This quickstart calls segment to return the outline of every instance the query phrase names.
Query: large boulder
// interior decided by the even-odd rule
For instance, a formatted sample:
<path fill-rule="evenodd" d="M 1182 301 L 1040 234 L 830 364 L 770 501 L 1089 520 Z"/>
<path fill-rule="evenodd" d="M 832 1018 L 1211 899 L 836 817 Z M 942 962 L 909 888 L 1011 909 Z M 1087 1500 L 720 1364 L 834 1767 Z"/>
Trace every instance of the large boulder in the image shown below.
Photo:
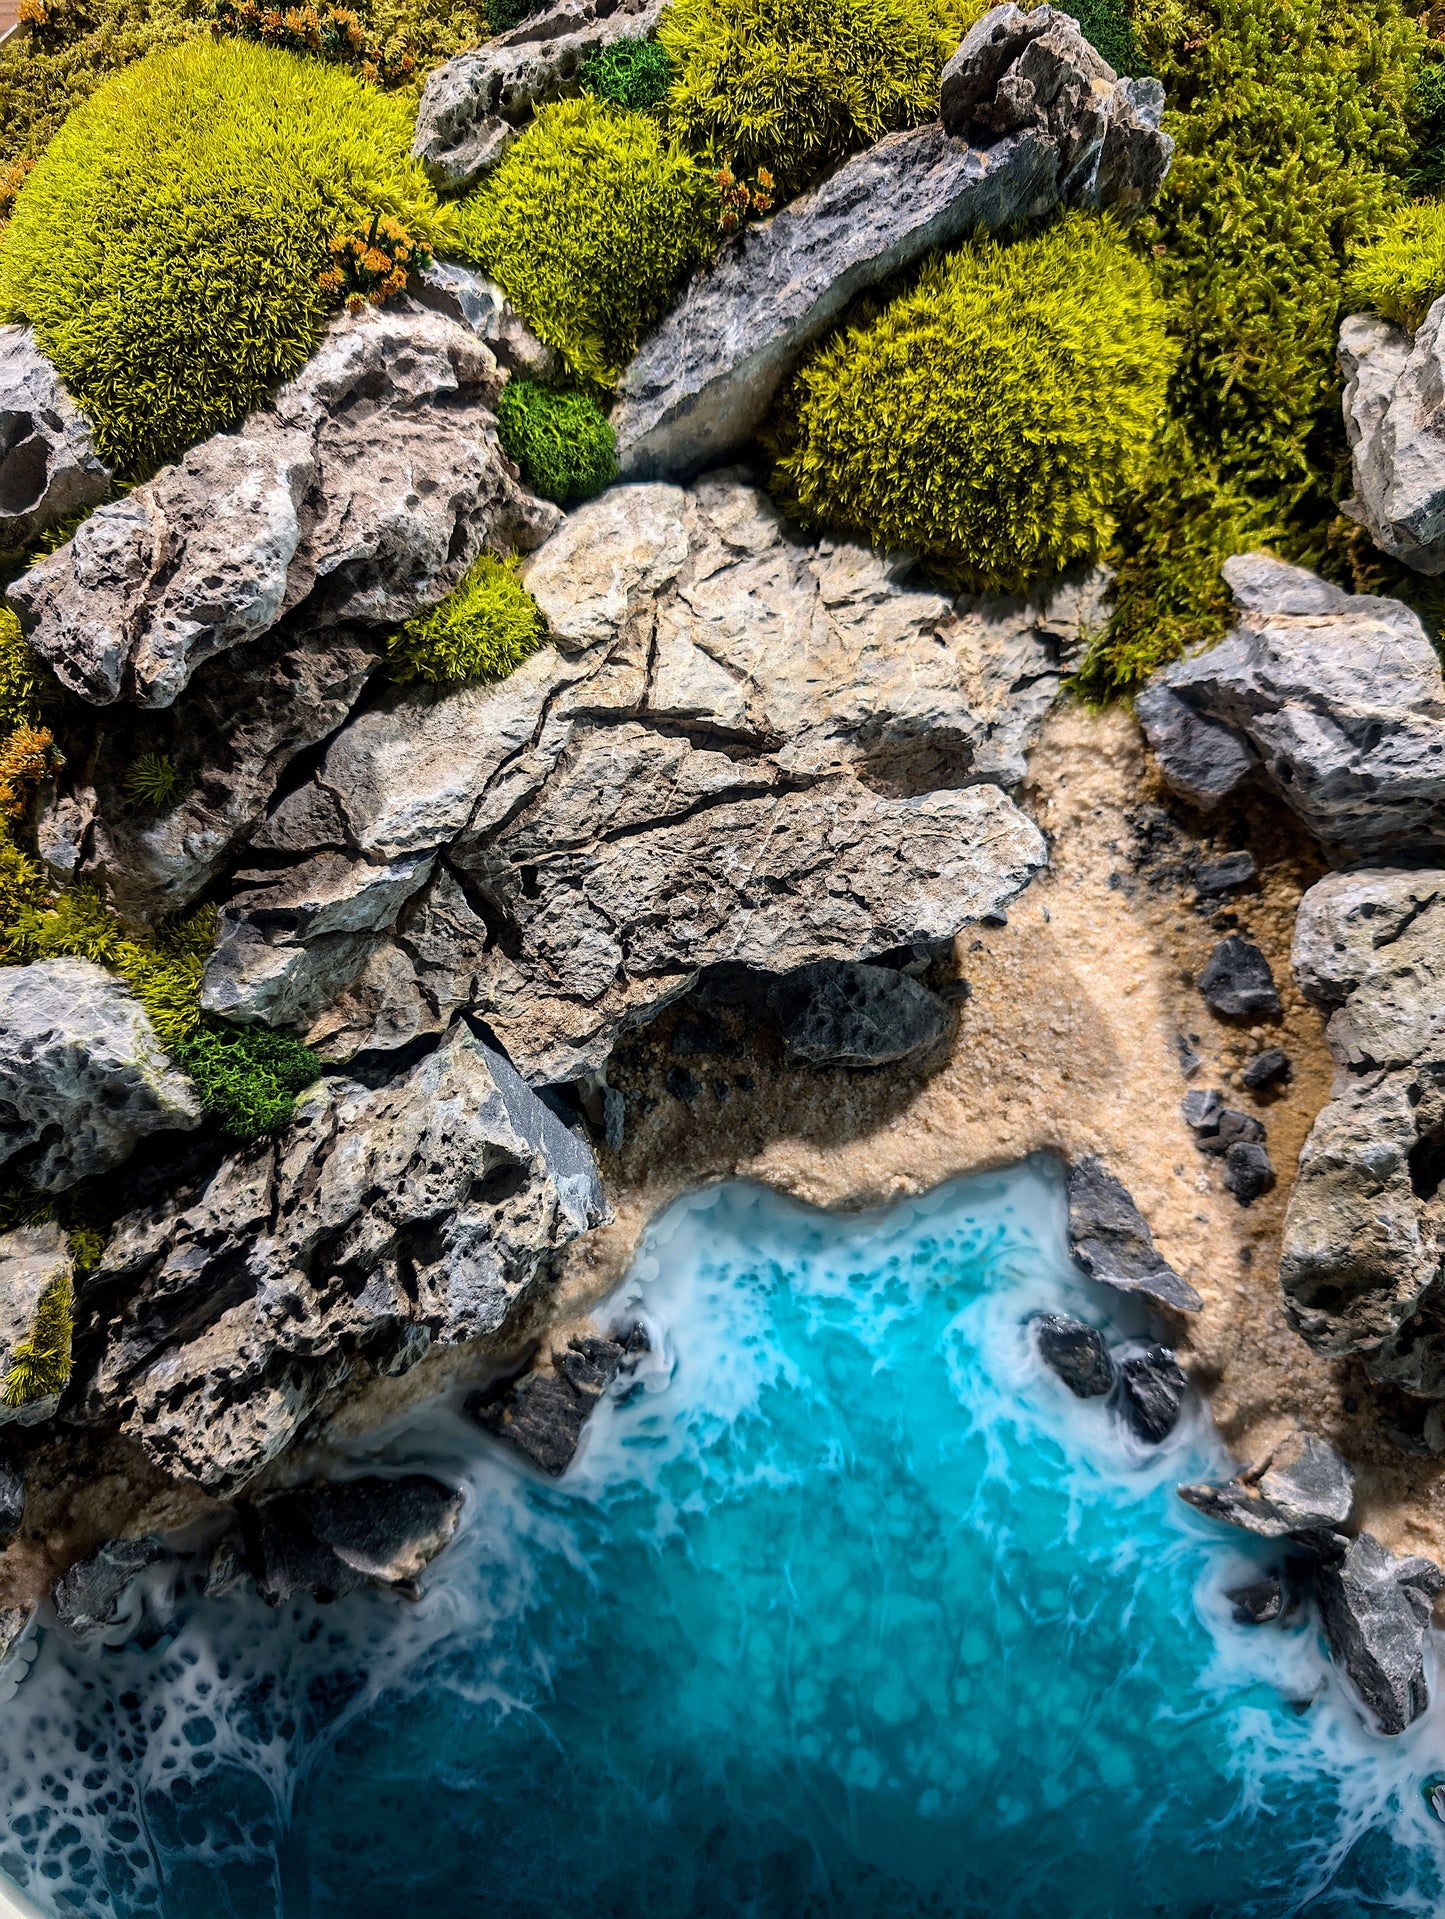
<path fill-rule="evenodd" d="M 1425 575 L 1445 574 L 1445 448 L 1438 430 L 1438 416 L 1445 397 L 1445 298 L 1436 301 L 1413 339 L 1406 330 L 1370 314 L 1351 316 L 1341 326 L 1338 357 L 1346 380 L 1343 401 L 1345 423 L 1352 452 L 1354 495 L 1342 503 L 1342 511 L 1365 527 L 1376 545 Z"/>
<path fill-rule="evenodd" d="M 96 453 L 89 424 L 69 396 L 50 361 L 40 350 L 31 327 L 0 326 L 0 554 L 22 551 L 49 523 L 99 502 L 109 490 L 113 474 Z"/>
<path fill-rule="evenodd" d="M 1014 780 L 1097 598 L 1097 576 L 1025 599 L 951 598 L 912 578 L 907 565 L 841 542 L 803 542 L 788 533 L 763 495 L 726 472 L 687 490 L 663 485 L 619 486 L 578 510 L 523 568 L 555 640 L 499 684 L 385 698 L 337 734 L 314 778 L 291 791 L 251 840 L 251 860 L 227 905 L 205 987 L 206 1004 L 232 1018 L 305 1028 L 339 1058 L 365 1044 L 393 1046 L 440 1027 L 462 1005 L 479 1010 L 529 1078 L 571 1079 L 602 1065 L 619 1033 L 690 988 L 701 969 L 726 960 L 781 974 L 820 960 L 866 961 L 917 940 L 944 940 L 1015 895 L 1043 860 L 1040 836 L 994 782 Z"/>
<path fill-rule="evenodd" d="M 1445 1289 L 1440 1279 L 1445 1250 L 1445 1082 L 1441 1043 L 1445 1030 L 1445 871 L 1382 870 L 1330 875 L 1306 893 L 1297 915 L 1292 959 L 1301 988 L 1330 1017 L 1326 1036 L 1338 1069 L 1332 1096 L 1307 1136 L 1285 1218 L 1280 1274 L 1287 1314 L 1312 1347 L 1328 1355 L 1361 1354 L 1371 1375 L 1425 1397 L 1445 1398 Z"/>
<path fill-rule="evenodd" d="M 1211 1517 L 1261 1537 L 1276 1539 L 1341 1527 L 1348 1522 L 1353 1503 L 1354 1483 L 1350 1467 L 1331 1446 L 1314 1435 L 1294 1434 L 1277 1448 L 1261 1466 L 1242 1473 L 1229 1482 L 1183 1485 L 1177 1489 L 1183 1500 Z"/>
<path fill-rule="evenodd" d="M 35 1424 L 54 1415 L 59 1406 L 60 1392 L 55 1390 L 29 1391 L 14 1369 L 17 1356 L 28 1348 L 37 1332 L 43 1303 L 60 1288 L 68 1307 L 72 1282 L 72 1264 L 64 1234 L 56 1223 L 49 1222 L 0 1234 L 0 1423 Z M 0 1545 L 8 1528 L 18 1527 L 23 1506 L 23 1479 L 0 1460 Z M 68 1374 L 69 1356 L 66 1352 L 65 1367 Z M 18 1496 L 20 1511 L 13 1510 Z"/>
<path fill-rule="evenodd" d="M 63 958 L 0 971 L 0 1161 L 45 1190 L 58 1191 L 121 1163 L 139 1140 L 161 1130 L 190 1130 L 200 1123 L 200 1108 L 190 1082 L 170 1063 L 142 1006 L 123 982 L 88 960 Z"/>
<path fill-rule="evenodd" d="M 403 1373 L 435 1345 L 497 1335 L 564 1244 L 602 1219 L 605 1207 L 591 1149 L 543 1104 L 494 1049 L 460 1022 L 433 1051 L 388 1077 L 327 1078 L 302 1095 L 288 1131 L 233 1154 L 199 1183 L 118 1221 L 95 1282 L 125 1301 L 89 1387 L 85 1416 L 129 1432 L 161 1468 L 224 1495 L 239 1489 L 287 1444 L 323 1397 L 365 1363 L 381 1373 Z"/>
<path fill-rule="evenodd" d="M 1251 774 L 1263 779 L 1339 861 L 1439 852 L 1445 845 L 1445 693 L 1440 662 L 1417 616 L 1399 601 L 1346 592 L 1308 572 L 1259 553 L 1230 558 L 1222 569 L 1240 610 L 1237 625 L 1220 644 L 1155 673 L 1138 699 L 1137 712 L 1166 781 L 1193 802 L 1206 807 L 1234 793 Z"/>
<path fill-rule="evenodd" d="M 472 185 L 528 124 L 537 106 L 580 91 L 578 75 L 584 62 L 620 37 L 647 38 L 657 26 L 666 0 L 561 0 L 474 49 L 459 54 L 430 73 L 420 100 L 412 152 L 441 191 L 458 191 Z"/>
<path fill-rule="evenodd" d="M 168 707 L 207 658 L 261 638 L 302 605 L 311 632 L 346 622 L 394 624 L 442 599 L 484 546 L 500 553 L 536 546 L 560 520 L 558 509 L 527 494 L 499 447 L 492 410 L 504 383 L 491 353 L 471 331 L 439 314 L 406 300 L 337 318 L 306 368 L 234 432 L 218 434 L 117 501 L 96 510 L 68 543 L 35 565 L 8 590 L 31 644 L 69 689 L 97 705 L 127 699 L 143 707 Z"/>
<path fill-rule="evenodd" d="M 1316 1575 L 1322 1624 L 1334 1659 L 1343 1668 L 1384 1734 L 1400 1734 L 1426 1710 L 1429 1699 L 1422 1651 L 1435 1600 L 1445 1585 L 1445 1572 L 1424 1557 L 1391 1555 L 1371 1534 L 1363 1533 L 1351 1541 L 1336 1536 Z"/>
<path fill-rule="evenodd" d="M 228 1538 L 224 1547 L 235 1573 L 251 1575 L 264 1602 L 279 1607 L 301 1591 L 326 1604 L 366 1586 L 382 1587 L 408 1598 L 419 1597 L 419 1574 L 453 1540 L 465 1495 L 424 1474 L 391 1477 L 367 1476 L 284 1491 L 238 1505 L 239 1542 Z M 213 1578 L 208 1589 L 215 1594 L 229 1582 Z"/>

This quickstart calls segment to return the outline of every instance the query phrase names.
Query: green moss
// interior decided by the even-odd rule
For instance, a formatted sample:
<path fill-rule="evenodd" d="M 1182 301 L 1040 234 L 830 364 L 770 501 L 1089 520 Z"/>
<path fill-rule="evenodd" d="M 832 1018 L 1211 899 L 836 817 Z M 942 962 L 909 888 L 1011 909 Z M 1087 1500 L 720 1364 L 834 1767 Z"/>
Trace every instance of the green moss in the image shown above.
<path fill-rule="evenodd" d="M 407 157 L 412 128 L 406 107 L 337 67 L 239 41 L 197 41 L 149 58 L 113 78 L 72 115 L 23 184 L 0 254 L 0 311 L 34 322 L 40 343 L 93 423 L 103 457 L 132 473 L 155 465 L 210 433 L 234 423 L 309 357 L 329 316 L 328 295 L 319 283 L 334 232 L 364 231 L 377 212 L 392 215 L 420 239 L 435 231 L 439 210 L 420 170 Z"/>
<path fill-rule="evenodd" d="M 13 1409 L 30 1405 L 59 1393 L 70 1380 L 74 1295 L 70 1279 L 62 1276 L 47 1289 L 38 1303 L 35 1321 L 28 1337 L 14 1346 L 4 1384 L 4 1403 Z"/>
<path fill-rule="evenodd" d="M 20 727 L 40 725 L 47 708 L 54 704 L 58 690 L 48 671 L 34 654 L 23 637 L 18 619 L 10 608 L 0 605 L 0 736 Z"/>
<path fill-rule="evenodd" d="M 609 45 L 583 63 L 579 73 L 579 81 L 584 91 L 630 110 L 643 110 L 656 104 L 667 92 L 672 79 L 671 68 L 666 53 L 655 41 L 633 38 L 623 38 Z"/>
<path fill-rule="evenodd" d="M 667 102 L 668 123 L 679 137 L 750 178 L 761 168 L 771 171 L 784 195 L 795 192 L 819 169 L 897 129 L 919 124 L 936 114 L 939 73 L 945 55 L 936 14 L 923 0 L 673 0 L 658 27 L 658 39 L 676 75 Z"/>
<path fill-rule="evenodd" d="M 409 621 L 387 639 L 388 667 L 392 678 L 402 682 L 420 679 L 440 684 L 505 677 L 541 643 L 545 629 L 540 610 L 517 578 L 516 564 L 483 554 L 451 595 L 434 609 Z"/>
<path fill-rule="evenodd" d="M 233 1139 L 246 1140 L 277 1131 L 291 1120 L 297 1095 L 321 1076 L 319 1057 L 292 1036 L 262 1028 L 233 1028 L 210 1020 L 174 1049 L 176 1058 L 196 1084 L 205 1111 L 218 1120 L 223 1131 Z"/>
<path fill-rule="evenodd" d="M 680 280 L 706 257 L 717 235 L 716 182 L 706 167 L 671 143 L 653 119 L 586 97 L 546 106 L 484 181 L 458 208 L 456 248 L 498 281 L 540 339 L 560 349 L 580 379 L 609 387 L 632 354 L 642 331 L 660 314 Z"/>
<path fill-rule="evenodd" d="M 1065 10 L 1076 18 L 1085 37 L 1118 74 L 1138 76 L 1147 72 L 1148 68 L 1138 41 L 1128 7 L 1120 0 L 1070 0 Z"/>
<path fill-rule="evenodd" d="M 1433 200 L 1399 208 L 1377 240 L 1354 260 L 1346 278 L 1346 303 L 1353 308 L 1365 308 L 1413 329 L 1419 326 L 1432 304 L 1445 290 L 1445 205 Z"/>
<path fill-rule="evenodd" d="M 168 755 L 147 752 L 139 755 L 127 770 L 123 784 L 126 796 L 138 805 L 159 809 L 171 806 L 181 794 L 182 783 L 175 767 Z"/>
<path fill-rule="evenodd" d="M 615 438 L 611 425 L 590 395 L 554 390 L 523 379 L 513 378 L 504 390 L 497 412 L 499 434 L 505 451 L 519 467 L 528 486 L 543 497 L 563 504 L 597 494 L 616 474 Z"/>
<path fill-rule="evenodd" d="M 26 906 L 4 930 L 11 956 L 22 963 L 65 956 L 85 958 L 104 966 L 124 979 L 143 1005 L 162 1044 L 172 1049 L 199 1025 L 199 996 L 204 965 L 215 939 L 215 910 L 206 906 L 185 917 L 162 922 L 151 934 L 128 935 L 94 888 L 82 883 L 65 888 L 51 904 Z"/>
<path fill-rule="evenodd" d="M 1136 0 L 1133 19 L 1147 65 L 1165 81 L 1172 105 L 1165 124 L 1178 142 L 1173 167 L 1157 207 L 1134 229 L 1134 243 L 1159 271 L 1182 351 L 1160 463 L 1124 523 L 1118 612 L 1089 666 L 1091 692 L 1125 691 L 1187 644 L 1218 637 L 1230 616 L 1217 565 L 1240 546 L 1267 544 L 1298 563 L 1331 567 L 1339 560 L 1331 531 L 1346 472 L 1335 349 L 1349 259 L 1381 231 L 1404 195 L 1403 175 L 1411 161 L 1410 110 L 1424 38 L 1396 0 Z"/>
<path fill-rule="evenodd" d="M 1139 482 L 1160 417 L 1173 352 L 1165 335 L 1164 310 L 1149 273 L 1106 220 L 1070 213 L 1048 229 L 1012 240 L 981 238 L 950 256 L 934 255 L 905 289 L 844 327 L 803 364 L 786 394 L 778 421 L 774 490 L 803 520 L 853 529 L 884 548 L 904 547 L 954 562 L 963 578 L 979 588 L 1016 590 L 1038 575 L 1099 553 L 1120 497 Z"/>

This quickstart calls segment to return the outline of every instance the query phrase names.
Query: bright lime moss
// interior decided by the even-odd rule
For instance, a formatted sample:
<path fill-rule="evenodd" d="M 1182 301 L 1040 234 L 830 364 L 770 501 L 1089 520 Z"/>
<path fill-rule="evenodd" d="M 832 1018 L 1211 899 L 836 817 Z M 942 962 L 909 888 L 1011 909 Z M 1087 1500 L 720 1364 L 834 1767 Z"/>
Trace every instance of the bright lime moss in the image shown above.
<path fill-rule="evenodd" d="M 1445 290 L 1445 206 L 1437 201 L 1426 201 L 1399 208 L 1377 241 L 1363 252 L 1352 265 L 1346 280 L 1347 303 L 1353 308 L 1370 310 L 1413 329 L 1418 327 L 1431 305 Z"/>
<path fill-rule="evenodd" d="M 439 209 L 420 169 L 409 160 L 410 117 L 403 104 L 324 62 L 238 41 L 197 41 L 154 55 L 111 79 L 65 125 L 24 182 L 0 254 L 0 313 L 34 322 L 39 340 L 95 426 L 100 451 L 126 472 L 148 469 L 243 415 L 310 357 L 331 309 L 320 281 L 334 232 L 364 231 L 376 213 L 391 214 L 420 239 L 436 231 Z"/>
<path fill-rule="evenodd" d="M 780 407 L 774 490 L 803 520 L 854 530 L 884 549 L 902 547 L 950 561 L 976 586 L 1007 591 L 1101 550 L 1118 502 L 1141 479 L 1174 358 L 1153 278 L 1107 221 L 1072 213 L 1049 228 L 1006 243 L 991 237 L 930 260 L 904 290 L 843 327 L 800 368 Z"/>
<path fill-rule="evenodd" d="M 540 610 L 517 578 L 516 564 L 483 554 L 451 595 L 434 609 L 409 621 L 387 639 L 388 665 L 393 680 L 449 683 L 505 677 L 540 644 L 545 629 Z"/>
<path fill-rule="evenodd" d="M 544 497 L 563 504 L 597 494 L 616 474 L 615 434 L 596 402 L 587 394 L 554 390 L 523 379 L 513 378 L 504 390 L 497 412 L 499 434 L 506 453 L 517 463 L 529 488 Z"/>
<path fill-rule="evenodd" d="M 227 1136 L 243 1141 L 280 1130 L 291 1120 L 297 1095 L 320 1077 L 321 1063 L 316 1054 L 290 1035 L 261 1028 L 234 1028 L 209 1020 L 174 1049 L 176 1059 L 196 1085 L 205 1111 L 218 1121 Z"/>
<path fill-rule="evenodd" d="M 458 207 L 456 247 L 501 284 L 539 338 L 561 350 L 580 379 L 609 387 L 633 352 L 642 331 L 661 313 L 678 284 L 712 250 L 717 228 L 716 180 L 704 165 L 672 143 L 653 119 L 589 97 L 546 106 L 486 178 Z"/>
<path fill-rule="evenodd" d="M 143 1005 L 162 1044 L 173 1050 L 200 1022 L 200 990 L 205 961 L 214 943 L 216 917 L 214 908 L 204 906 L 185 917 L 163 922 L 151 934 L 128 935 L 94 888 L 82 883 L 65 888 L 50 904 L 25 906 L 4 931 L 11 957 L 21 963 L 66 956 L 87 958 L 123 977 Z"/>
<path fill-rule="evenodd" d="M 74 1297 L 71 1280 L 65 1276 L 53 1282 L 40 1299 L 30 1334 L 13 1348 L 4 1381 L 4 1402 L 11 1409 L 26 1407 L 60 1392 L 70 1379 Z"/>

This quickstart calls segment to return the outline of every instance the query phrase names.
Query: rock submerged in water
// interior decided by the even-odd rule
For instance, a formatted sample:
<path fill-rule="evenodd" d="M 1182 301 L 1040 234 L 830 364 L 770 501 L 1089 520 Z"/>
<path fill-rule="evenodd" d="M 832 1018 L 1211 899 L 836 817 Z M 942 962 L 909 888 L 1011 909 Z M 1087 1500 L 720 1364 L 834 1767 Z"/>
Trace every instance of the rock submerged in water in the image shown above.
<path fill-rule="evenodd" d="M 1116 1289 L 1138 1294 L 1179 1312 L 1199 1312 L 1203 1303 L 1197 1291 L 1175 1271 L 1155 1248 L 1150 1228 L 1122 1183 L 1106 1171 L 1097 1157 L 1086 1157 L 1071 1165 L 1068 1176 L 1069 1237 L 1072 1253 L 1089 1276 Z"/>
<path fill-rule="evenodd" d="M 1159 1444 L 1172 1433 L 1181 1415 L 1189 1384 L 1171 1349 L 1152 1343 L 1137 1352 L 1126 1354 L 1117 1365 L 1119 1411 L 1137 1437 L 1150 1444 Z"/>
<path fill-rule="evenodd" d="M 1232 1604 L 1234 1621 L 1239 1624 L 1261 1625 L 1278 1618 L 1283 1611 L 1284 1601 L 1283 1583 L 1277 1575 L 1269 1575 L 1261 1579 L 1228 1591 L 1226 1596 Z"/>
<path fill-rule="evenodd" d="M 507 1441 L 532 1464 L 552 1478 L 561 1476 L 574 1458 L 588 1417 L 622 1371 L 649 1349 L 645 1330 L 639 1323 L 612 1337 L 588 1336 L 571 1339 L 565 1349 L 552 1354 L 549 1367 L 540 1366 L 474 1394 L 467 1402 L 467 1414 L 492 1434 Z"/>
<path fill-rule="evenodd" d="M 1101 1332 L 1067 1315 L 1042 1313 L 1032 1323 L 1033 1335 L 1042 1359 L 1077 1398 L 1095 1398 L 1108 1395 L 1115 1385 L 1115 1369 L 1107 1344 Z"/>

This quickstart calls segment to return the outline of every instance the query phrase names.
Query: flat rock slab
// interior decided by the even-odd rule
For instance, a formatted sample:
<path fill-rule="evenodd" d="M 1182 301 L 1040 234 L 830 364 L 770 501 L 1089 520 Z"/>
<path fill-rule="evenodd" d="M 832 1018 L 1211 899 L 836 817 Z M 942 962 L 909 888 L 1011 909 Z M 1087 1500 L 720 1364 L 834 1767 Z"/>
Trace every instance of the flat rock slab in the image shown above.
<path fill-rule="evenodd" d="M 1413 339 L 1406 330 L 1367 313 L 1345 319 L 1339 337 L 1339 361 L 1346 380 L 1343 399 L 1344 419 L 1352 451 L 1354 492 L 1340 510 L 1364 526 L 1377 546 L 1428 577 L 1445 573 L 1445 449 L 1438 431 L 1438 415 L 1445 388 L 1445 299 L 1435 301 Z"/>
<path fill-rule="evenodd" d="M 1179 1312 L 1199 1312 L 1203 1302 L 1195 1289 L 1172 1268 L 1154 1246 L 1151 1230 L 1125 1187 L 1092 1156 L 1073 1163 L 1068 1174 L 1069 1235 L 1072 1254 L 1090 1277 L 1119 1290 L 1138 1294 Z"/>
<path fill-rule="evenodd" d="M 1354 1481 L 1350 1467 L 1328 1443 L 1313 1435 L 1300 1434 L 1279 1446 L 1263 1467 L 1224 1483 L 1179 1486 L 1180 1497 L 1206 1515 L 1261 1537 L 1278 1539 L 1346 1525 L 1353 1505 Z"/>
<path fill-rule="evenodd" d="M 32 327 L 0 326 L 0 553 L 21 552 L 52 522 L 100 502 L 109 490 L 113 472 L 98 458 L 89 425 L 66 391 L 49 359 L 39 350 Z"/>

